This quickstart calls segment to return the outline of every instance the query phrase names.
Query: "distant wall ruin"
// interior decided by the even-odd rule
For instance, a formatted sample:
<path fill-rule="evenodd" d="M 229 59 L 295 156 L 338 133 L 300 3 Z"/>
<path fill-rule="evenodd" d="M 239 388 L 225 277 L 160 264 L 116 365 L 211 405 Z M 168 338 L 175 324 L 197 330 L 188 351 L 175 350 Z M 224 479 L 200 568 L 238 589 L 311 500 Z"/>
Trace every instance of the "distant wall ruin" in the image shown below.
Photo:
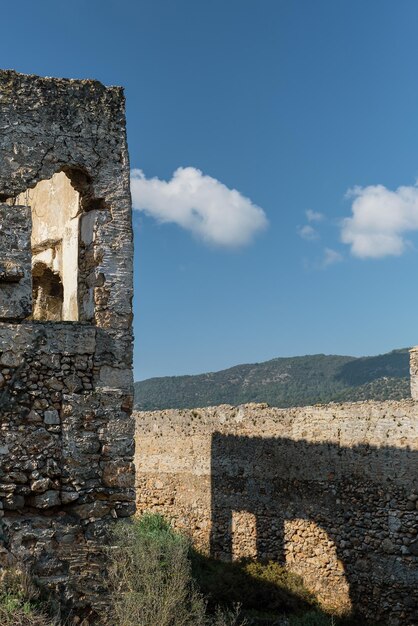
<path fill-rule="evenodd" d="M 323 605 L 339 612 L 359 611 L 374 622 L 381 620 L 392 625 L 412 626 L 418 623 L 418 427 L 417 404 L 411 400 L 395 402 L 365 402 L 286 409 L 271 408 L 266 405 L 223 406 L 201 409 L 136 413 L 137 510 L 160 512 L 173 520 L 176 526 L 189 532 L 198 546 L 215 556 L 225 559 L 248 557 L 277 560 L 303 576 L 308 587 L 317 594 Z"/>
<path fill-rule="evenodd" d="M 107 88 L 97 82 L 65 80 L 22 75 L 11 71 L 0 71 L 0 530 L 0 567 L 22 560 L 30 567 L 34 577 L 60 599 L 62 607 L 94 621 L 106 603 L 104 591 L 106 568 L 103 550 L 110 521 L 133 514 L 135 507 L 133 454 L 132 385 L 132 239 L 129 167 L 125 129 L 124 96 L 121 88 Z"/>

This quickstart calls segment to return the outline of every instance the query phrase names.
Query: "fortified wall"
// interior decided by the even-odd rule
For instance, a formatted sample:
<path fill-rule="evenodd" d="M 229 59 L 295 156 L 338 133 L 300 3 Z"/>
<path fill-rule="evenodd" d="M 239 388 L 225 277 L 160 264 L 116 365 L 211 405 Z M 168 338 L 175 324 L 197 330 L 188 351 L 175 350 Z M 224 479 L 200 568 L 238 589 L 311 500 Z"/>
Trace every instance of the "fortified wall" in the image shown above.
<path fill-rule="evenodd" d="M 132 295 L 132 239 L 129 170 L 125 128 L 124 99 L 122 89 L 87 80 L 75 81 L 21 75 L 11 71 L 0 72 L 0 567 L 22 560 L 31 567 L 33 576 L 57 595 L 63 607 L 94 616 L 104 601 L 105 560 L 102 550 L 110 520 L 131 515 L 135 507 L 133 456 L 131 299 Z"/>
<path fill-rule="evenodd" d="M 286 409 L 270 408 L 266 405 L 221 406 L 201 409 L 136 413 L 137 509 L 155 511 L 173 519 L 176 526 L 189 532 L 197 545 L 205 551 L 223 559 L 250 557 L 278 560 L 303 577 L 307 586 L 316 593 L 324 606 L 343 614 L 354 610 L 377 622 L 406 626 L 418 625 L 418 404 L 414 400 L 394 402 L 365 402 Z M 416 352 L 411 358 L 416 365 Z"/>

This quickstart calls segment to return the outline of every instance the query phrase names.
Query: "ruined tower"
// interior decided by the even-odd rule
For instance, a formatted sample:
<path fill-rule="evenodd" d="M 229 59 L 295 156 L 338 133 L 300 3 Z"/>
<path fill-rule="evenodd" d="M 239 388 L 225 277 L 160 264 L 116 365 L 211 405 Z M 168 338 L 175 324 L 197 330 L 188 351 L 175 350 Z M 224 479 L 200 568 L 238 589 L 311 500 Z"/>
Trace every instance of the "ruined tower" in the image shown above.
<path fill-rule="evenodd" d="M 132 396 L 132 239 L 129 167 L 125 129 L 124 98 L 121 87 L 106 87 L 95 81 L 42 78 L 0 70 L 0 518 L 0 567 L 19 559 L 27 563 L 38 580 L 58 594 L 63 605 L 87 609 L 100 607 L 104 568 L 103 551 L 109 521 L 134 513 L 133 422 L 131 418 Z"/>

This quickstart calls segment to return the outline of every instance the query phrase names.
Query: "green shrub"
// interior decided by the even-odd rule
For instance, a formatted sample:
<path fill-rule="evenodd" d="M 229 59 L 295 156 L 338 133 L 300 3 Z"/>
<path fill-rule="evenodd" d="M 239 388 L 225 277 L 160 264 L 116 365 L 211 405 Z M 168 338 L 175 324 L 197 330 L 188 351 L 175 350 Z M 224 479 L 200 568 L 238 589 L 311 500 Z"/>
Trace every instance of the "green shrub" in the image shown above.
<path fill-rule="evenodd" d="M 190 546 L 189 542 L 184 536 L 175 532 L 161 516 L 145 514 L 138 520 L 116 525 L 115 536 L 115 545 L 111 548 L 110 585 L 112 600 L 114 623 L 118 626 L 184 626 L 208 626 L 211 622 L 216 626 L 233 626 L 236 620 L 236 614 L 218 612 L 212 620 L 206 614 L 206 603 L 202 593 L 198 589 L 191 576 L 191 563 L 189 558 Z"/>

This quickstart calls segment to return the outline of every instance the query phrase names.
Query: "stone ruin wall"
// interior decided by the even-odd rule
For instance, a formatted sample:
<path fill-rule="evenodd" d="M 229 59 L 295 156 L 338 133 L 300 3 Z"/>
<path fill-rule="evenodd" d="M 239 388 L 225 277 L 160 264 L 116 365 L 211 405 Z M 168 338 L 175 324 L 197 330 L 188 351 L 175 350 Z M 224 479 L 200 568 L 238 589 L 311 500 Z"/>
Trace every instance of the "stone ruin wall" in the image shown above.
<path fill-rule="evenodd" d="M 31 569 L 33 576 L 57 596 L 65 612 L 70 610 L 95 622 L 106 603 L 105 584 L 106 564 L 103 550 L 110 521 L 130 516 L 135 510 L 132 402 L 132 238 L 129 169 L 125 130 L 124 95 L 119 87 L 106 88 L 98 82 L 54 79 L 22 75 L 11 71 L 0 71 L 0 568 L 23 560 Z"/>
<path fill-rule="evenodd" d="M 271 408 L 265 405 L 222 406 L 189 410 L 171 410 L 136 413 L 137 510 L 159 512 L 172 519 L 176 527 L 186 530 L 201 549 L 223 559 L 250 557 L 278 560 L 303 577 L 308 587 L 317 594 L 324 606 L 342 613 L 352 610 L 361 612 L 375 623 L 379 620 L 392 625 L 412 626 L 418 624 L 418 433 L 417 405 L 412 399 L 398 402 L 365 402 L 285 409 Z"/>

